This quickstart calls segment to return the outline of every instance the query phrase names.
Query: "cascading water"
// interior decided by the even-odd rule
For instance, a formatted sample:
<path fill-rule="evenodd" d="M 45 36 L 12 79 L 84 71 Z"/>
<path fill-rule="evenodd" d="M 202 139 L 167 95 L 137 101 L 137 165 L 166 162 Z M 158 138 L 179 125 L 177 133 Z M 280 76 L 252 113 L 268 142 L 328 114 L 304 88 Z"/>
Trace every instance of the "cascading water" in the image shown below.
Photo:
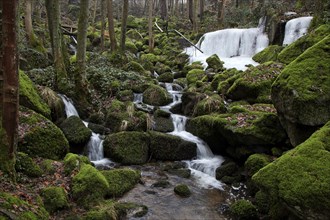
<path fill-rule="evenodd" d="M 186 52 L 190 57 L 190 62 L 201 61 L 206 67 L 206 59 L 213 54 L 217 54 L 224 63 L 225 68 L 236 68 L 242 70 L 246 69 L 245 65 L 250 64 L 255 65 L 259 64 L 252 60 L 252 56 L 263 49 L 268 46 L 269 42 L 267 35 L 264 33 L 265 23 L 265 19 L 261 18 L 259 24 L 258 28 L 240 29 L 226 29 L 207 33 L 203 35 L 199 41 L 196 46 L 200 48 L 204 53 L 199 52 L 193 47 L 186 48 Z"/>
<path fill-rule="evenodd" d="M 104 158 L 103 147 L 103 140 L 101 139 L 99 134 L 92 132 L 92 134 L 89 141 L 87 145 L 88 149 L 88 157 L 92 163 L 93 162 L 96 166 L 106 166 L 113 162 L 106 158 Z M 74 116 L 80 117 L 79 116 L 79 115 L 71 100 L 67 97 L 64 95 L 59 94 L 63 101 L 65 106 L 65 110 L 67 117 Z M 84 125 L 88 128 L 88 122 L 83 121 Z"/>
<path fill-rule="evenodd" d="M 283 45 L 288 45 L 292 43 L 307 33 L 308 29 L 308 28 L 313 17 L 299 17 L 301 18 L 297 18 L 290 20 L 286 23 L 285 30 L 285 35 L 283 43 Z"/>

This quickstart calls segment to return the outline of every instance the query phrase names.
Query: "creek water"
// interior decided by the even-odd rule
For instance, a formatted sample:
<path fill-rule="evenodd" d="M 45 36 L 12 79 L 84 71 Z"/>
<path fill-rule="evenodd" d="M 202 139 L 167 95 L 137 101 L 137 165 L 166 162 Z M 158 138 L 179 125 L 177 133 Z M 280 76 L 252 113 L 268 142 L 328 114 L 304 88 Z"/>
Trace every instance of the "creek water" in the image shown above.
<path fill-rule="evenodd" d="M 288 45 L 292 43 L 307 33 L 310 23 L 313 17 L 301 17 L 293 19 L 292 19 L 287 22 L 285 28 L 285 35 L 283 43 L 283 45 Z"/>

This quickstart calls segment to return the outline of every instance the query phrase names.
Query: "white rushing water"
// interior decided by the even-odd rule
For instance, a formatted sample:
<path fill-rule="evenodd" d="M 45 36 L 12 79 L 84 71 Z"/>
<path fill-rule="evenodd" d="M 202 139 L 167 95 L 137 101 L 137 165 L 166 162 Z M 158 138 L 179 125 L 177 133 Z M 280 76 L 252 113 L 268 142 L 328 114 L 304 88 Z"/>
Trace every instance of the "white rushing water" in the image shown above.
<path fill-rule="evenodd" d="M 265 23 L 265 19 L 260 19 L 259 25 L 257 28 L 241 29 L 225 29 L 207 33 L 202 36 L 196 46 L 204 52 L 202 53 L 193 47 L 186 48 L 186 52 L 190 57 L 190 62 L 201 61 L 205 67 L 207 66 L 206 59 L 213 54 L 217 54 L 224 63 L 225 68 L 236 68 L 240 70 L 245 70 L 247 64 L 257 65 L 258 63 L 252 60 L 252 56 L 259 52 L 268 46 L 269 42 L 268 37 L 266 33 L 264 33 Z"/>
<path fill-rule="evenodd" d="M 93 162 L 97 167 L 101 165 L 106 166 L 113 162 L 106 158 L 104 158 L 103 145 L 103 140 L 101 139 L 99 134 L 92 132 L 92 134 L 89 141 L 87 145 L 88 149 L 88 157 L 92 163 Z M 67 118 L 71 116 L 75 116 L 79 117 L 79 115 L 76 109 L 73 104 L 72 100 L 71 100 L 67 97 L 64 95 L 59 94 L 63 101 L 65 106 L 65 113 L 66 111 Z M 84 125 L 88 128 L 88 122 L 83 121 Z"/>
<path fill-rule="evenodd" d="M 309 26 L 313 17 L 300 17 L 288 21 L 286 24 L 285 29 L 285 35 L 283 43 L 284 46 L 292 43 L 307 33 Z"/>

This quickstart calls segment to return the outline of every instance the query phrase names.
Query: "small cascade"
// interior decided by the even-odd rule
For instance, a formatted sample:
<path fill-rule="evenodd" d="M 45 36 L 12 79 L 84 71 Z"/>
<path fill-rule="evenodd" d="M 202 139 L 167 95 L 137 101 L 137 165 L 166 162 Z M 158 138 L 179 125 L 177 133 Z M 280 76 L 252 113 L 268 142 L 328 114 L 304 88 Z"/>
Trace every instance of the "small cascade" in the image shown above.
<path fill-rule="evenodd" d="M 92 134 L 89 141 L 87 145 L 88 149 L 88 157 L 92 163 L 93 162 L 96 166 L 102 166 L 100 165 L 106 166 L 113 162 L 106 158 L 104 158 L 103 145 L 103 140 L 101 139 L 99 134 L 92 132 Z M 67 117 L 74 116 L 78 116 L 79 118 L 79 115 L 76 109 L 73 104 L 72 100 L 71 100 L 67 97 L 64 95 L 59 94 L 59 95 L 62 99 L 65 105 L 65 110 Z M 82 121 L 87 128 L 88 128 L 88 122 L 84 121 Z"/>
<path fill-rule="evenodd" d="M 285 35 L 283 43 L 284 46 L 292 43 L 307 33 L 310 23 L 313 17 L 299 17 L 301 18 L 297 18 L 290 20 L 286 23 L 285 30 Z"/>

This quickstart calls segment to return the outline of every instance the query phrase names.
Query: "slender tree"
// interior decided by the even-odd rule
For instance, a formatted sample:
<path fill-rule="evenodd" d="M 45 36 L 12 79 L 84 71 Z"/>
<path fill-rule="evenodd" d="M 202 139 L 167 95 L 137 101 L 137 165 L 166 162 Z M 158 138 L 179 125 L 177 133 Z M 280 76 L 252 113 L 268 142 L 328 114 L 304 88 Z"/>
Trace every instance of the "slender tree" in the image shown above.
<path fill-rule="evenodd" d="M 87 85 L 86 68 L 86 45 L 87 35 L 89 7 L 89 0 L 81 0 L 80 3 L 80 11 L 78 24 L 77 43 L 77 58 L 75 76 L 75 86 L 77 94 L 80 100 L 85 101 L 87 101 L 88 90 L 87 89 L 88 83 Z"/>
<path fill-rule="evenodd" d="M 160 2 L 159 0 L 160 10 L 161 19 L 165 21 L 166 19 L 167 21 L 167 16 L 168 12 L 167 7 L 167 0 L 161 0 Z"/>
<path fill-rule="evenodd" d="M 24 19 L 25 29 L 28 41 L 29 41 L 30 45 L 33 45 L 34 37 L 32 22 L 32 1 L 30 0 L 25 0 L 25 12 Z"/>
<path fill-rule="evenodd" d="M 200 0 L 200 11 L 199 9 L 200 20 L 202 23 L 204 16 L 204 10 L 205 0 Z"/>
<path fill-rule="evenodd" d="M 149 50 L 152 51 L 153 51 L 154 47 L 154 43 L 153 28 L 153 0 L 148 0 L 148 26 L 149 42 Z"/>
<path fill-rule="evenodd" d="M 104 46 L 105 32 L 106 24 L 105 19 L 106 1 L 107 0 L 101 0 L 101 51 L 104 51 Z"/>
<path fill-rule="evenodd" d="M 18 56 L 17 39 L 18 27 L 17 23 L 18 7 L 18 0 L 3 0 L 0 1 L 2 12 L 1 16 L 2 20 L 1 24 L 1 64 L 0 62 L 1 70 L 0 69 L 1 75 L 0 76 L 3 83 L 0 82 L 1 86 L 1 110 L 0 115 L 1 119 L 0 132 L 0 169 L 11 176 L 15 181 L 15 157 L 18 139 L 18 111 L 19 95 L 18 87 L 19 89 L 18 74 Z"/>
<path fill-rule="evenodd" d="M 126 52 L 125 51 L 126 34 L 127 28 L 128 11 L 129 1 L 127 0 L 123 0 L 123 6 L 122 15 L 121 32 L 121 41 L 120 48 L 122 53 Z"/>
<path fill-rule="evenodd" d="M 198 9 L 198 0 L 193 0 L 193 20 L 192 22 L 193 26 L 193 30 L 195 33 L 198 32 L 198 23 L 197 19 Z"/>
<path fill-rule="evenodd" d="M 113 6 L 113 0 L 107 0 L 107 5 L 108 23 L 109 31 L 110 43 L 111 51 L 116 51 L 117 49 L 117 44 L 115 34 L 114 23 Z"/>

